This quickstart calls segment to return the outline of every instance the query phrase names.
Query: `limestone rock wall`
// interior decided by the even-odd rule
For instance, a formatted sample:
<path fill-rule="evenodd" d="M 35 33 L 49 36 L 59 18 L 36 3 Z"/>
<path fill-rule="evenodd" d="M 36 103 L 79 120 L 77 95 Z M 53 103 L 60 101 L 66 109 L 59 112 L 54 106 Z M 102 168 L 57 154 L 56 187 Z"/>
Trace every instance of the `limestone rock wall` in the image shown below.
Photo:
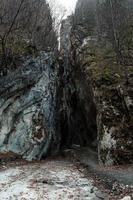
<path fill-rule="evenodd" d="M 56 138 L 56 97 L 57 75 L 57 71 L 53 67 L 54 57 L 52 53 L 41 52 L 39 56 L 36 59 L 30 58 L 19 69 L 7 76 L 0 79 L 0 152 L 5 154 L 9 152 L 13 152 L 25 158 L 30 160 L 35 159 L 39 159 L 43 156 L 47 155 L 51 144 L 55 142 Z M 54 148 L 54 152 L 56 151 Z"/>
<path fill-rule="evenodd" d="M 93 91 L 93 97 L 95 104 L 97 108 L 97 131 L 98 135 L 97 139 L 98 151 L 99 163 L 106 165 L 113 165 L 129 163 L 133 163 L 133 101 L 133 89 L 132 66 L 126 66 L 126 77 L 124 67 L 122 66 L 115 65 L 111 62 L 101 61 L 97 61 L 97 55 L 92 55 L 92 46 L 88 43 L 84 44 L 77 48 L 76 53 L 76 57 L 79 64 L 78 66 L 82 72 L 85 74 L 83 83 L 84 85 L 82 88 L 83 99 L 87 98 L 86 97 L 86 83 L 87 81 Z M 128 84 L 126 78 L 128 76 Z M 88 102 L 88 108 L 89 106 L 89 100 Z M 87 108 L 87 101 L 86 106 Z"/>
<path fill-rule="evenodd" d="M 87 130 L 87 125 L 91 122 L 92 118 L 94 121 L 94 109 L 92 109 L 95 104 L 97 112 L 97 150 L 99 159 L 99 163 L 106 165 L 113 165 L 129 163 L 133 163 L 133 89 L 133 79 L 132 66 L 126 66 L 118 65 L 113 58 L 114 54 L 108 54 L 106 53 L 108 46 L 103 46 L 98 43 L 98 39 L 96 34 L 94 25 L 90 32 L 87 25 L 86 21 L 81 24 L 80 22 L 82 18 L 83 22 L 85 17 L 85 12 L 83 13 L 82 1 L 79 0 L 73 22 L 74 22 L 71 32 L 71 46 L 70 55 L 72 74 L 72 78 L 75 83 L 75 87 L 77 92 L 78 102 L 81 102 L 82 107 L 80 107 L 79 115 L 81 115 L 84 109 L 85 122 L 88 117 L 87 123 L 84 123 L 89 136 L 91 139 L 91 134 L 95 138 L 95 133 L 94 128 L 92 132 L 88 128 Z M 95 103 L 90 105 L 90 101 Z M 91 2 L 87 1 L 86 0 L 86 4 Z M 91 112 L 87 113 L 89 109 Z M 82 129 L 81 134 L 82 136 Z"/>

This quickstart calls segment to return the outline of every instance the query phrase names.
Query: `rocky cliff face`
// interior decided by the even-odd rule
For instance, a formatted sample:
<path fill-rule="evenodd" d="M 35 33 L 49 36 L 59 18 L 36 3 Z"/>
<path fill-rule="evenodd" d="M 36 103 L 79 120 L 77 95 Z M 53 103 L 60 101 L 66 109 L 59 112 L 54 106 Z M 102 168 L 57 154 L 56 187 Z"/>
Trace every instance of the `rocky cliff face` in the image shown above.
<path fill-rule="evenodd" d="M 133 150 L 132 146 L 133 140 L 133 136 L 132 132 L 133 128 L 132 118 L 133 112 L 133 97 L 132 88 L 133 84 L 132 73 L 132 67 L 127 67 L 127 73 L 129 78 L 127 84 L 125 77 L 125 71 L 123 67 L 115 65 L 111 62 L 109 63 L 104 60 L 97 61 L 97 55 L 93 53 L 92 46 L 89 44 L 95 41 L 91 41 L 86 42 L 86 38 L 81 45 L 73 49 L 73 53 L 75 54 L 78 69 L 80 72 L 78 84 L 82 82 L 83 83 L 82 90 L 82 97 L 78 91 L 78 95 L 85 100 L 88 96 L 89 99 L 86 103 L 86 108 L 90 107 L 89 101 L 91 98 L 94 101 L 97 109 L 97 135 L 98 155 L 100 163 L 107 165 L 130 163 L 133 163 Z M 92 96 L 88 94 L 89 88 L 91 88 L 93 92 Z M 85 116 L 89 116 L 86 109 Z M 86 82 L 88 83 L 88 88 L 84 86 L 86 86 Z M 95 136 L 94 131 L 92 131 L 92 135 Z M 91 115 L 94 116 L 94 110 Z M 85 74 L 83 78 L 82 74 Z M 77 88 L 81 87 L 81 83 L 79 87 Z M 73 76 L 76 77 L 76 75 Z M 82 104 L 85 105 L 85 103 Z"/>
<path fill-rule="evenodd" d="M 74 143 L 94 148 L 97 144 L 97 149 L 100 164 L 109 165 L 131 163 L 133 162 L 133 124 L 132 120 L 133 114 L 133 93 L 132 88 L 133 84 L 132 73 L 132 66 L 121 66 L 113 61 L 115 60 L 105 57 L 105 49 L 98 44 L 98 39 L 95 33 L 95 23 L 90 26 L 88 26 L 85 19 L 87 12 L 83 12 L 85 7 L 93 1 L 79 1 L 76 9 L 76 13 L 72 21 L 72 27 L 69 36 L 70 44 L 68 56 L 69 63 L 67 68 L 64 64 L 66 70 L 64 78 L 67 81 L 64 83 L 65 105 L 67 116 L 69 134 L 71 139 L 68 144 Z M 98 142 L 96 144 L 96 137 Z"/>
<path fill-rule="evenodd" d="M 57 75 L 57 71 L 53 67 L 54 57 L 52 53 L 46 54 L 48 53 L 41 52 L 39 56 L 35 59 L 28 59 L 23 65 L 23 66 L 14 72 L 10 73 L 8 76 L 1 78 L 0 83 L 0 152 L 4 154 L 9 154 L 12 152 L 16 153 L 16 155 L 20 155 L 24 158 L 31 160 L 32 159 L 39 159 L 47 154 L 53 141 L 53 144 L 57 138 L 56 129 L 56 97 Z M 57 147 L 53 150 L 56 151 Z"/>
<path fill-rule="evenodd" d="M 132 91 L 133 81 L 132 66 L 121 66 L 115 63 L 113 59 L 109 57 L 105 57 L 105 49 L 98 44 L 98 40 L 95 33 L 95 21 L 88 26 L 88 20 L 84 20 L 88 11 L 88 2 L 95 6 L 92 1 L 78 1 L 75 15 L 68 18 L 62 22 L 61 33 L 61 50 L 57 60 L 53 53 L 49 53 L 41 52 L 37 58 L 28 58 L 21 67 L 8 75 L 0 79 L 0 152 L 4 155 L 13 153 L 29 160 L 35 159 L 39 159 L 50 154 L 55 154 L 61 149 L 72 147 L 74 145 L 81 147 L 90 147 L 93 151 L 97 152 L 99 163 L 106 165 L 122 164 L 127 163 L 133 163 L 133 125 L 132 121 L 133 111 L 133 89 Z"/>

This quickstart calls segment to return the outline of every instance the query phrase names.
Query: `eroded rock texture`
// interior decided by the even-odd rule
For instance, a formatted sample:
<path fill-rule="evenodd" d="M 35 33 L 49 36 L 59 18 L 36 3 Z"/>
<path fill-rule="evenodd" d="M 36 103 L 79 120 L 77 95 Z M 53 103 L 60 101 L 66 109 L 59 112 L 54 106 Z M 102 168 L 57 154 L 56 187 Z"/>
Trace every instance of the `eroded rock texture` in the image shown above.
<path fill-rule="evenodd" d="M 87 82 L 93 91 L 93 99 L 97 108 L 97 131 L 98 135 L 97 139 L 98 149 L 98 155 L 100 163 L 107 165 L 130 163 L 133 163 L 133 123 L 132 119 L 133 115 L 133 90 L 132 92 L 133 82 L 131 70 L 132 67 L 127 67 L 127 72 L 129 79 L 128 78 L 129 83 L 126 83 L 125 74 L 124 70 L 122 66 L 116 66 L 112 67 L 111 64 L 113 63 L 107 63 L 102 61 L 98 62 L 95 61 L 96 57 L 92 57 L 92 53 L 90 49 L 89 42 L 88 45 L 81 45 L 76 51 L 77 62 L 80 64 L 76 66 L 83 72 L 80 72 L 80 80 L 83 84 L 82 90 L 82 97 L 85 101 L 88 93 L 85 91 L 89 91 L 85 83 Z M 90 107 L 89 101 L 86 101 L 86 108 Z M 94 116 L 94 110 L 91 115 Z M 83 79 L 82 73 L 85 74 Z M 92 98 L 89 94 L 88 98 Z M 93 137 L 95 132 L 92 132 Z M 86 116 L 88 116 L 86 111 Z"/>
<path fill-rule="evenodd" d="M 127 163 L 133 163 L 133 123 L 132 119 L 133 115 L 133 92 L 132 88 L 133 84 L 132 66 L 123 66 L 119 65 L 112 59 L 112 55 L 106 56 L 106 46 L 100 46 L 98 43 L 98 39 L 95 33 L 95 20 L 93 24 L 88 24 L 88 9 L 91 4 L 91 11 L 94 6 L 94 13 L 95 11 L 95 6 L 92 1 L 80 1 L 78 2 L 75 15 L 72 21 L 73 23 L 71 30 L 70 37 L 71 46 L 69 52 L 69 71 L 67 71 L 66 79 L 68 82 L 65 86 L 65 93 L 67 97 L 67 110 L 69 110 L 71 126 L 72 136 L 76 136 L 73 142 L 76 142 L 79 136 L 79 139 L 77 143 L 91 147 L 95 146 L 97 136 L 97 148 L 99 160 L 100 163 L 106 165 L 122 164 Z M 95 130 L 97 125 L 97 131 Z M 72 124 L 74 124 L 72 129 Z M 83 142 L 85 138 L 85 142 Z"/>
<path fill-rule="evenodd" d="M 55 109 L 56 101 L 56 85 L 57 71 L 53 67 L 54 57 L 52 53 L 47 54 L 42 51 L 39 56 L 35 59 L 28 59 L 21 68 L 11 73 L 7 76 L 0 79 L 0 152 L 13 152 L 20 155 L 24 158 L 31 160 L 32 159 L 39 159 L 43 156 L 47 154 L 49 149 L 52 142 L 56 140 L 56 135 L 55 130 L 56 125 L 55 118 L 56 113 Z M 56 149 L 53 149 L 55 153 L 57 146 Z"/>

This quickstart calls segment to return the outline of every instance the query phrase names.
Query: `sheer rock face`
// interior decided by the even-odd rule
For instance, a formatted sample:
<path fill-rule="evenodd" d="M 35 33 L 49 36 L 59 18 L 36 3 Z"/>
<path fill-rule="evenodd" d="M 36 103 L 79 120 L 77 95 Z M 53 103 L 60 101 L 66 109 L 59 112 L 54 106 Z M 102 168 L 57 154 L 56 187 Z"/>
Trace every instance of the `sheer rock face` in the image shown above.
<path fill-rule="evenodd" d="M 76 13 L 74 17 L 74 25 L 71 32 L 71 49 L 70 58 L 72 66 L 73 78 L 75 82 L 76 88 L 78 88 L 77 93 L 78 100 L 80 103 L 82 99 L 82 105 L 86 108 L 84 113 L 85 119 L 89 118 L 87 119 L 89 124 L 91 119 L 95 119 L 94 109 L 92 109 L 93 104 L 89 103 L 94 101 L 97 109 L 97 131 L 98 135 L 97 137 L 99 162 L 105 165 L 109 165 L 129 163 L 133 163 L 133 120 L 132 122 L 133 114 L 133 91 L 132 89 L 133 85 L 132 66 L 119 66 L 111 60 L 104 58 L 104 49 L 100 49 L 97 38 L 95 32 L 95 26 L 91 28 L 91 32 L 88 31 L 88 27 L 86 27 L 86 20 L 84 23 L 85 16 L 85 12 L 83 12 L 84 7 L 81 3 L 85 3 L 84 1 L 79 1 L 77 5 Z M 92 133 L 92 137 L 96 137 L 94 130 L 90 133 Z M 83 106 L 80 110 L 79 115 L 83 112 Z M 88 116 L 87 109 L 91 111 Z M 85 122 L 83 126 L 87 127 Z M 90 95 L 90 90 L 93 92 Z M 88 128 L 88 135 L 90 132 Z M 86 3 L 90 3 L 88 0 Z M 82 129 L 81 132 L 82 135 Z"/>
<path fill-rule="evenodd" d="M 69 145 L 73 143 L 94 148 L 96 145 L 96 137 L 97 139 L 97 147 L 99 163 L 106 165 L 111 165 L 133 163 L 133 124 L 132 120 L 133 116 L 133 92 L 132 88 L 133 84 L 132 67 L 126 66 L 119 66 L 111 60 L 107 59 L 104 59 L 104 50 L 99 47 L 97 38 L 95 32 L 95 24 L 91 26 L 91 32 L 88 32 L 89 28 L 86 23 L 84 24 L 85 15 L 84 8 L 81 1 L 77 6 L 76 13 L 73 19 L 70 24 L 71 29 L 66 30 L 70 30 L 68 35 L 69 37 L 69 43 L 68 45 L 61 43 L 62 52 L 66 52 L 64 49 L 68 46 L 67 50 L 67 54 L 63 54 L 62 74 L 63 80 L 63 105 L 62 124 L 64 136 L 63 136 Z M 65 37 L 65 28 L 63 25 L 62 30 L 62 37 Z M 60 40 L 65 42 L 65 39 Z M 68 27 L 68 21 L 66 23 Z"/>
<path fill-rule="evenodd" d="M 78 67 L 80 68 L 81 72 L 85 74 L 84 81 L 82 80 L 83 85 L 82 90 L 82 98 L 86 99 L 86 90 L 90 91 L 86 87 L 86 81 L 93 91 L 93 96 L 88 97 L 93 99 L 97 108 L 97 125 L 98 136 L 97 138 L 99 163 L 106 165 L 115 165 L 120 164 L 133 163 L 133 120 L 132 122 L 133 114 L 133 89 L 132 91 L 133 83 L 132 72 L 131 67 L 127 67 L 127 72 L 129 79 L 128 78 L 129 83 L 127 85 L 125 77 L 125 72 L 122 66 L 116 66 L 112 67 L 106 63 L 100 63 L 100 64 L 96 62 L 94 56 L 92 59 L 91 53 L 90 46 L 88 42 L 87 45 L 82 45 L 76 49 L 76 59 L 79 64 Z M 86 107 L 90 107 L 89 100 L 86 103 Z M 95 134 L 92 132 L 93 136 Z"/>
<path fill-rule="evenodd" d="M 52 142 L 50 141 L 56 140 L 56 132 L 55 128 L 56 124 L 55 116 L 56 92 L 56 80 L 57 74 L 52 65 L 54 58 L 51 53 L 47 54 L 42 51 L 39 56 L 35 59 L 28 59 L 24 65 L 20 68 L 8 76 L 1 78 L 0 83 L 0 152 L 13 152 L 22 156 L 22 157 L 30 160 L 35 159 L 39 159 L 43 156 L 47 154 L 49 149 Z"/>
<path fill-rule="evenodd" d="M 99 132 L 99 158 L 100 162 L 106 164 L 106 165 L 117 164 L 133 163 L 133 124 L 132 120 L 133 114 L 133 96 L 132 85 L 126 86 L 124 82 L 119 82 L 116 84 L 111 84 L 110 86 L 102 88 L 103 85 L 97 90 L 99 94 L 98 95 L 100 99 L 98 102 L 99 109 L 99 113 L 97 118 L 99 126 L 98 128 Z M 115 71 L 114 74 L 115 76 Z"/>

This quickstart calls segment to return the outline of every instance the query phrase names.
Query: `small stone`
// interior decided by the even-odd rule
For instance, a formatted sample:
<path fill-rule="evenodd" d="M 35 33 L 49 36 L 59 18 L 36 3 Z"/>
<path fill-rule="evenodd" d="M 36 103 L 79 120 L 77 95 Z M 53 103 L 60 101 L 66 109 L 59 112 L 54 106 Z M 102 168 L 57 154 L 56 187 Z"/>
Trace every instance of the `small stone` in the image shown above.
<path fill-rule="evenodd" d="M 107 195 L 99 191 L 97 192 L 96 193 L 96 197 L 98 197 L 100 199 L 104 199 L 108 196 Z"/>

